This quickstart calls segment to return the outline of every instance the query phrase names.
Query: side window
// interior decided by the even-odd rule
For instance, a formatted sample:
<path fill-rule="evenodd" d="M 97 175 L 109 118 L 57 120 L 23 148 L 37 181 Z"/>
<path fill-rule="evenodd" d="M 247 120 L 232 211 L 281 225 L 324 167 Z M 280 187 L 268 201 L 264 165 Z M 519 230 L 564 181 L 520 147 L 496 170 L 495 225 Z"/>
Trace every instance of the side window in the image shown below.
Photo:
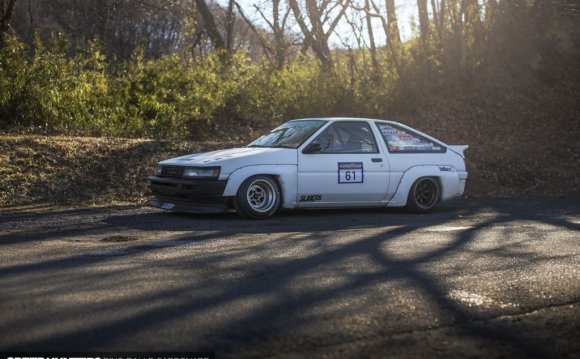
<path fill-rule="evenodd" d="M 319 153 L 378 153 L 378 148 L 374 136 L 368 123 L 364 122 L 335 122 L 328 127 L 312 141 L 312 144 L 319 144 L 321 149 Z"/>
<path fill-rule="evenodd" d="M 442 153 L 446 152 L 446 148 L 440 144 L 433 141 L 411 131 L 392 124 L 376 123 L 377 126 L 384 139 L 390 153 Z"/>

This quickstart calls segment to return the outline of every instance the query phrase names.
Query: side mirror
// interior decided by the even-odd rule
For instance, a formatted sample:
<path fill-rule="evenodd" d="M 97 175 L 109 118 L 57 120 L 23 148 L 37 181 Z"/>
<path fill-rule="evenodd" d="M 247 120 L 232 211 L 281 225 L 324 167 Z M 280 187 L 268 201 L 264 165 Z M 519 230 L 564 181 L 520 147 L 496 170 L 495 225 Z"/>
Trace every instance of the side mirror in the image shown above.
<path fill-rule="evenodd" d="M 322 149 L 321 145 L 318 143 L 311 143 L 305 147 L 302 152 L 304 154 L 309 154 L 320 153 Z"/>

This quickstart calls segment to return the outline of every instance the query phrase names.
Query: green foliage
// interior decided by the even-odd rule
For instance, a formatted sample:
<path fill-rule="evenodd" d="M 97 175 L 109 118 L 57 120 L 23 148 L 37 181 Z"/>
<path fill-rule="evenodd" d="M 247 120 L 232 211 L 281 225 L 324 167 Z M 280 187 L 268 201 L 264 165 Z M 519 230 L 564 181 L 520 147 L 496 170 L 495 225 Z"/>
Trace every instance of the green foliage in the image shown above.
<path fill-rule="evenodd" d="M 102 53 L 98 42 L 91 42 L 86 50 L 77 49 L 73 56 L 65 38 L 55 36 L 47 46 L 37 39 L 33 57 L 29 58 L 23 44 L 10 37 L 0 55 L 0 119 L 4 127 L 14 127 L 21 131 L 51 133 L 91 135 L 169 137 L 196 137 L 201 135 L 194 130 L 201 130 L 215 123 L 218 114 L 226 112 L 227 107 L 243 94 L 244 88 L 252 76 L 252 67 L 243 54 L 236 54 L 225 64 L 216 53 L 200 61 L 183 59 L 176 55 L 169 55 L 155 61 L 144 59 L 142 51 L 137 51 L 130 61 L 113 70 Z"/>
<path fill-rule="evenodd" d="M 19 110 L 20 104 L 25 100 L 23 97 L 23 90 L 30 75 L 28 63 L 26 57 L 25 46 L 12 37 L 5 35 L 5 46 L 0 51 L 0 129 L 12 126 L 22 115 Z"/>
<path fill-rule="evenodd" d="M 136 50 L 130 61 L 115 66 L 103 55 L 99 41 L 90 42 L 85 49 L 71 49 L 65 37 L 56 36 L 46 45 L 37 38 L 33 56 L 29 56 L 24 46 L 15 39 L 9 39 L 0 56 L 0 115 L 4 126 L 22 132 L 79 135 L 170 138 L 225 138 L 246 138 L 273 126 L 289 118 L 343 115 L 377 114 L 384 110 L 384 98 L 388 98 L 392 89 L 392 74 L 381 72 L 365 76 L 366 70 L 356 74 L 349 72 L 349 59 L 340 57 L 332 73 L 323 70 L 315 60 L 299 57 L 279 69 L 272 65 L 252 63 L 243 51 L 227 56 L 217 53 L 195 59 L 174 54 L 154 60 L 146 59 L 142 50 Z M 354 60 L 358 68 L 364 68 L 366 59 L 360 51 Z"/>
<path fill-rule="evenodd" d="M 64 36 L 55 36 L 44 44 L 37 35 L 33 50 L 6 33 L 5 45 L 0 51 L 0 131 L 53 134 L 134 137 L 245 140 L 288 119 L 305 117 L 346 116 L 392 118 L 411 113 L 434 99 L 451 99 L 477 86 L 488 86 L 494 91 L 493 84 L 508 78 L 517 79 L 535 71 L 543 81 L 556 84 L 576 69 L 577 51 L 571 35 L 578 26 L 570 19 L 552 20 L 544 24 L 537 15 L 545 12 L 541 6 L 510 9 L 510 3 L 501 2 L 493 11 L 486 11 L 485 18 L 459 25 L 461 20 L 448 17 L 445 23 L 431 23 L 430 36 L 409 40 L 400 50 L 387 47 L 376 48 L 376 62 L 372 61 L 368 49 L 332 50 L 332 68 L 324 68 L 314 59 L 301 55 L 290 56 L 281 68 L 267 61 L 255 62 L 244 51 L 231 54 L 213 52 L 194 59 L 190 53 L 166 55 L 156 59 L 146 58 L 144 49 L 136 49 L 128 61 L 118 62 L 104 56 L 100 41 L 89 42 L 82 48 L 72 48 Z"/>
<path fill-rule="evenodd" d="M 28 60 L 24 47 L 17 41 L 12 38 L 0 54 L 0 76 L 3 80 L 0 84 L 1 95 L 0 106 L 3 123 L 24 129 L 54 133 L 70 133 L 103 134 L 107 132 L 107 127 L 112 117 L 113 108 L 109 94 L 109 77 L 107 73 L 105 59 L 96 43 L 90 43 L 87 51 L 78 51 L 72 56 L 68 56 L 69 47 L 65 38 L 55 37 L 46 47 L 37 39 L 33 58 Z"/>

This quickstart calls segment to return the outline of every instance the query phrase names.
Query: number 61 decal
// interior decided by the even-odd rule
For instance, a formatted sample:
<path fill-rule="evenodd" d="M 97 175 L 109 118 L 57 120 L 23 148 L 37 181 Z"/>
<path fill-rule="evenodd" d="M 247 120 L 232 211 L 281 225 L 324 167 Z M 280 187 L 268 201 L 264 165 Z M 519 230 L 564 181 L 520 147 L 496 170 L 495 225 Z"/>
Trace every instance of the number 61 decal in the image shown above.
<path fill-rule="evenodd" d="M 338 162 L 338 184 L 345 183 L 363 183 L 364 177 L 363 162 Z"/>

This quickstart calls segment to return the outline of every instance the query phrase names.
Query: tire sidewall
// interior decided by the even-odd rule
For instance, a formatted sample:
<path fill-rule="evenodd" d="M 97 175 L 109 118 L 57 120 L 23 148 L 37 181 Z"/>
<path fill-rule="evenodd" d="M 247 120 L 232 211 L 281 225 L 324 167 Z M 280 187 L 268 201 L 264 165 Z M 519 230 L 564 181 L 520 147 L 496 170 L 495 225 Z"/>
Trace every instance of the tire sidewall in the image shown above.
<path fill-rule="evenodd" d="M 234 199 L 234 206 L 239 215 L 244 218 L 253 219 L 263 219 L 271 217 L 279 208 L 281 201 L 281 191 L 276 181 L 272 177 L 264 175 L 256 175 L 245 180 L 239 188 L 237 194 Z M 247 192 L 249 188 L 255 181 L 261 181 L 268 182 L 272 188 L 275 196 L 274 202 L 275 202 L 271 209 L 265 212 L 256 211 L 247 201 Z"/>
<path fill-rule="evenodd" d="M 440 201 L 441 195 L 441 187 L 439 182 L 437 178 L 433 177 L 421 177 L 416 180 L 411 187 L 409 191 L 406 208 L 410 211 L 416 213 L 426 213 L 432 211 L 437 205 Z M 427 180 L 434 184 L 436 192 L 436 197 L 431 206 L 425 207 L 417 203 L 414 193 L 416 188 L 418 184 L 426 180 Z"/>

